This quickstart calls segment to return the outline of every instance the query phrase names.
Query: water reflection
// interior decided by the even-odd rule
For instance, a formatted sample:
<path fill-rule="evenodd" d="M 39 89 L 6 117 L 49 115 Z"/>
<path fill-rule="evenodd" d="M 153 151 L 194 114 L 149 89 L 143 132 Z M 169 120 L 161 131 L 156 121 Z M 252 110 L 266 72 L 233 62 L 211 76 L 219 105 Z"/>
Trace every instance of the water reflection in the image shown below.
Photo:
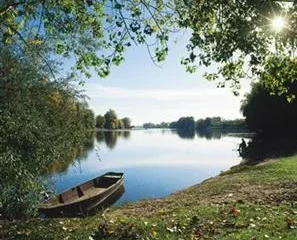
<path fill-rule="evenodd" d="M 106 146 L 110 149 L 114 149 L 117 143 L 118 138 L 129 139 L 131 134 L 131 132 L 129 131 L 97 131 L 96 134 L 96 138 L 98 143 L 102 143 L 104 142 Z"/>
<path fill-rule="evenodd" d="M 197 131 L 197 136 L 200 138 L 206 138 L 207 140 L 216 139 L 221 139 L 221 138 L 223 134 L 224 133 L 220 130 L 209 130 L 211 131 L 206 130 L 204 131 Z"/>
<path fill-rule="evenodd" d="M 125 193 L 117 203 L 122 203 L 129 202 L 147 198 L 163 197 L 178 190 L 197 183 L 217 174 L 240 162 L 240 159 L 233 150 L 239 143 L 240 139 L 228 136 L 222 136 L 221 140 L 201 138 L 193 131 L 182 132 L 170 129 L 153 129 L 148 130 L 114 131 L 100 131 L 96 132 L 96 142 L 99 148 L 95 147 L 92 152 L 88 154 L 88 159 L 80 162 L 78 171 L 74 161 L 66 172 L 62 174 L 58 173 L 52 176 L 57 192 L 60 192 L 103 174 L 108 171 L 116 171 L 125 173 Z M 95 149 L 99 149 L 100 161 L 98 161 L 97 150 Z"/>
<path fill-rule="evenodd" d="M 195 137 L 195 130 L 189 129 L 177 129 L 177 133 L 180 138 L 185 139 L 194 139 Z"/>
<path fill-rule="evenodd" d="M 109 149 L 113 149 L 116 145 L 118 136 L 118 132 L 104 132 L 105 141 L 106 145 Z"/>
<path fill-rule="evenodd" d="M 123 138 L 125 139 L 129 139 L 131 136 L 131 132 L 129 131 L 122 131 Z"/>
<path fill-rule="evenodd" d="M 212 140 L 214 139 L 218 140 L 222 138 L 223 136 L 227 134 L 227 133 L 220 130 L 221 129 L 216 129 L 203 131 L 199 131 L 183 129 L 148 129 L 143 131 L 147 134 L 154 134 L 157 132 L 161 133 L 162 135 L 166 135 L 171 134 L 177 136 L 182 139 L 186 139 L 193 140 L 197 137 L 198 138 L 204 138 L 208 140 Z M 128 139 L 131 137 L 131 131 L 106 131 L 102 130 L 104 131 L 97 131 L 96 134 L 96 138 L 98 143 L 105 143 L 106 146 L 110 149 L 114 149 L 116 146 L 119 138 Z"/>
<path fill-rule="evenodd" d="M 94 147 L 95 132 L 93 131 L 86 132 L 85 139 L 83 145 L 73 149 L 72 150 L 71 152 L 65 152 L 63 159 L 55 159 L 49 167 L 48 170 L 44 175 L 46 175 L 50 174 L 54 172 L 57 173 L 61 173 L 65 172 L 74 161 L 73 159 L 76 159 L 75 164 L 79 164 L 80 162 L 85 160 L 88 158 L 88 154 L 92 151 L 93 151 Z"/>
<path fill-rule="evenodd" d="M 96 139 L 98 143 L 105 142 L 105 136 L 103 131 L 97 131 L 96 134 Z"/>

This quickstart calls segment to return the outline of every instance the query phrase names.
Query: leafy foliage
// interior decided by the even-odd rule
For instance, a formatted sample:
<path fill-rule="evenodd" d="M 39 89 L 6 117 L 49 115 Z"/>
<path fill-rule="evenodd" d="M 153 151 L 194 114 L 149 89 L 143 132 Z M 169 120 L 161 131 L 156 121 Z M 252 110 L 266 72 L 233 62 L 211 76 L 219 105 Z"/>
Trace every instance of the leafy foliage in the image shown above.
<path fill-rule="evenodd" d="M 296 68 L 297 70 L 296 60 L 285 57 L 286 58 L 273 58 L 267 61 L 259 83 L 253 85 L 252 91 L 246 98 L 242 105 L 241 109 L 246 119 L 246 121 L 250 130 L 265 135 L 271 135 L 296 136 L 297 108 L 297 101 L 293 101 L 297 93 Z M 266 88 L 268 84 L 269 88 L 281 86 L 282 91 L 277 95 Z M 288 103 L 289 100 L 292 103 Z"/>
<path fill-rule="evenodd" d="M 179 129 L 187 131 L 194 131 L 195 129 L 195 121 L 193 117 L 183 117 L 179 119 L 176 123 L 176 128 Z"/>
<path fill-rule="evenodd" d="M 76 60 L 72 70 L 84 73 L 87 78 L 91 76 L 92 69 L 101 77 L 108 76 L 113 65 L 117 66 L 123 62 L 126 49 L 134 45 L 145 45 L 153 61 L 157 63 L 165 60 L 169 49 L 167 45 L 170 34 L 178 29 L 184 28 L 191 29 L 192 35 L 187 46 L 189 55 L 180 62 L 185 65 L 188 72 L 194 73 L 198 66 L 217 66 L 216 70 L 212 70 L 205 74 L 205 78 L 210 81 L 218 81 L 218 87 L 230 86 L 237 96 L 241 81 L 247 78 L 256 78 L 262 73 L 263 67 L 266 63 L 266 56 L 283 54 L 287 56 L 294 56 L 296 49 L 297 7 L 296 2 L 265 0 L 241 0 L 237 1 L 217 0 L 206 1 L 202 0 L 167 1 L 137 0 L 91 0 L 83 1 L 61 0 L 53 0 L 47 1 L 38 0 L 34 1 L 1 1 L 0 10 L 0 39 L 4 47 L 17 44 L 21 51 L 28 48 L 32 54 L 38 56 L 43 60 L 54 75 L 53 68 L 47 53 L 56 54 L 63 57 L 71 57 Z M 286 27 L 280 31 L 274 31 L 271 26 L 273 18 L 281 16 L 285 19 Z M 284 91 L 285 86 L 280 82 L 265 85 L 269 90 L 276 93 Z M 40 46 L 47 46 L 47 51 L 42 50 Z"/>
<path fill-rule="evenodd" d="M 92 131 L 95 127 L 94 114 L 88 107 L 79 93 L 64 80 L 54 82 L 48 80 L 47 71 L 42 71 L 43 67 L 39 60 L 23 55 L 20 59 L 11 51 L 1 50 L 0 59 L 0 73 L 1 77 L 0 86 L 0 110 L 1 114 L 0 121 L 0 166 L 1 170 L 0 177 L 0 195 L 1 211 L 4 217 L 12 218 L 33 215 L 41 198 L 42 180 L 40 176 L 46 173 L 54 161 L 72 159 L 80 153 L 88 141 L 88 131 Z"/>
<path fill-rule="evenodd" d="M 297 87 L 297 58 L 291 58 L 287 56 L 274 56 L 266 59 L 268 60 L 265 63 L 263 72 L 261 72 L 260 76 L 260 80 L 263 87 L 269 91 L 271 95 L 276 95 L 286 97 L 288 102 L 293 102 L 296 98 L 297 90 L 296 85 Z"/>
<path fill-rule="evenodd" d="M 97 115 L 96 118 L 96 128 L 102 129 L 103 127 L 104 129 L 105 121 L 106 123 L 105 117 L 101 115 Z"/>
<path fill-rule="evenodd" d="M 208 117 L 206 118 L 197 120 L 196 125 L 196 129 L 203 132 L 204 131 L 219 130 L 225 132 L 230 132 L 247 131 L 247 127 L 245 121 L 245 119 L 241 119 L 229 120 L 222 119 L 219 117 L 214 117 L 212 118 Z"/>
<path fill-rule="evenodd" d="M 287 1 L 260 0 L 256 1 L 244 0 L 235 1 L 219 0 L 204 1 L 188 0 L 177 2 L 177 11 L 181 19 L 179 24 L 183 27 L 190 27 L 193 31 L 192 36 L 188 45 L 189 56 L 181 62 L 186 65 L 188 71 L 191 72 L 195 70 L 197 65 L 203 65 L 207 67 L 216 64 L 217 70 L 205 75 L 206 79 L 213 81 L 218 81 L 218 87 L 230 86 L 236 95 L 240 86 L 240 81 L 248 77 L 257 78 L 258 74 L 262 73 L 262 66 L 266 64 L 266 56 L 284 54 L 293 57 L 296 47 L 297 5 L 292 3 L 283 3 Z M 275 32 L 271 27 L 272 21 L 276 16 L 283 16 L 287 26 L 279 32 Z M 272 83 L 268 87 L 275 92 L 282 92 L 284 86 L 281 81 L 276 84 Z"/>
<path fill-rule="evenodd" d="M 38 0 L 36 1 L 1 1 L 0 8 L 0 39 L 5 46 L 17 43 L 21 49 L 30 48 L 31 53 L 43 58 L 47 62 L 49 58 L 45 58 L 44 53 L 38 49 L 39 45 L 48 45 L 50 51 L 62 56 L 67 57 L 71 56 L 75 58 L 75 65 L 73 70 L 77 70 L 83 73 L 88 77 L 90 76 L 90 68 L 93 68 L 100 77 L 106 77 L 109 73 L 112 65 L 118 65 L 122 63 L 124 59 L 124 53 L 126 49 L 133 45 L 143 44 L 147 46 L 150 55 L 154 61 L 159 62 L 164 60 L 168 51 L 167 43 L 170 29 L 172 29 L 174 16 L 173 11 L 173 4 L 169 1 L 159 1 L 155 2 L 147 0 L 115 0 L 107 0 L 103 1 L 95 0 L 82 1 L 62 0 L 54 0 L 46 1 Z M 51 64 L 47 64 L 50 69 Z"/>
<path fill-rule="evenodd" d="M 106 112 L 104 116 L 98 115 L 96 118 L 96 127 L 100 129 L 127 129 L 131 128 L 131 122 L 130 118 L 126 117 L 122 119 L 118 119 L 116 112 L 114 110 L 110 109 L 110 110 Z"/>
<path fill-rule="evenodd" d="M 115 111 L 111 109 L 109 111 L 108 110 L 104 116 L 105 120 L 104 128 L 109 129 L 116 129 L 118 125 L 117 116 Z"/>
<path fill-rule="evenodd" d="M 130 118 L 126 117 L 120 120 L 123 122 L 123 128 L 127 129 L 131 128 L 131 122 Z"/>
<path fill-rule="evenodd" d="M 143 126 L 143 128 L 147 129 L 148 128 L 169 128 L 169 124 L 171 123 L 164 122 L 158 123 L 160 124 L 156 124 L 149 122 L 148 123 L 144 123 Z"/>

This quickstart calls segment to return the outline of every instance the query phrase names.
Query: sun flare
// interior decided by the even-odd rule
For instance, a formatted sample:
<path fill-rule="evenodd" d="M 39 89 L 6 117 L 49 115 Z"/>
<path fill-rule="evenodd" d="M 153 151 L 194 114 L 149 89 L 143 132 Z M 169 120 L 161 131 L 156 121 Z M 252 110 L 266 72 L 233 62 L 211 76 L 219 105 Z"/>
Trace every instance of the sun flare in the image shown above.
<path fill-rule="evenodd" d="M 275 31 L 279 31 L 283 29 L 285 26 L 285 20 L 281 17 L 277 17 L 273 19 L 271 23 L 272 27 Z"/>

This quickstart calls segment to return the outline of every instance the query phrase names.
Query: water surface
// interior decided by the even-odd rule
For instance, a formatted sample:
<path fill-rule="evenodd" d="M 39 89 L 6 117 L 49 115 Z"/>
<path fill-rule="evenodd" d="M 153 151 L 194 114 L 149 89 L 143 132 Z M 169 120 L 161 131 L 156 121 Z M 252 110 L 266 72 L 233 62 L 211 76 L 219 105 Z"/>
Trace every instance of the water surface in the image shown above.
<path fill-rule="evenodd" d="M 85 159 L 75 160 L 69 165 L 65 171 L 57 173 L 53 173 L 51 178 L 57 191 L 60 192 L 66 189 L 98 176 L 108 171 L 117 171 L 124 172 L 125 176 L 124 184 L 125 192 L 118 202 L 118 204 L 149 198 L 154 198 L 163 197 L 182 189 L 198 183 L 208 178 L 216 175 L 234 165 L 238 164 L 241 160 L 238 156 L 236 149 L 242 139 L 235 137 L 218 135 L 210 136 L 206 136 L 195 134 L 181 134 L 175 131 L 169 130 L 134 130 L 126 132 L 97 132 L 94 147 L 89 150 Z"/>

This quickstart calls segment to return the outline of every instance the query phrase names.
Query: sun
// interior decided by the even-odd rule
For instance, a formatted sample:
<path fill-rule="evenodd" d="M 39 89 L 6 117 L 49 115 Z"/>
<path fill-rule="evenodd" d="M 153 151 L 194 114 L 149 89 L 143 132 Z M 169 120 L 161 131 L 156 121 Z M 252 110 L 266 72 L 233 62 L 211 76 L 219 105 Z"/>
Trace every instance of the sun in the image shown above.
<path fill-rule="evenodd" d="M 277 31 L 277 32 L 282 30 L 285 26 L 286 24 L 284 18 L 281 17 L 277 17 L 275 18 L 271 21 L 271 25 L 273 29 L 273 30 Z"/>

